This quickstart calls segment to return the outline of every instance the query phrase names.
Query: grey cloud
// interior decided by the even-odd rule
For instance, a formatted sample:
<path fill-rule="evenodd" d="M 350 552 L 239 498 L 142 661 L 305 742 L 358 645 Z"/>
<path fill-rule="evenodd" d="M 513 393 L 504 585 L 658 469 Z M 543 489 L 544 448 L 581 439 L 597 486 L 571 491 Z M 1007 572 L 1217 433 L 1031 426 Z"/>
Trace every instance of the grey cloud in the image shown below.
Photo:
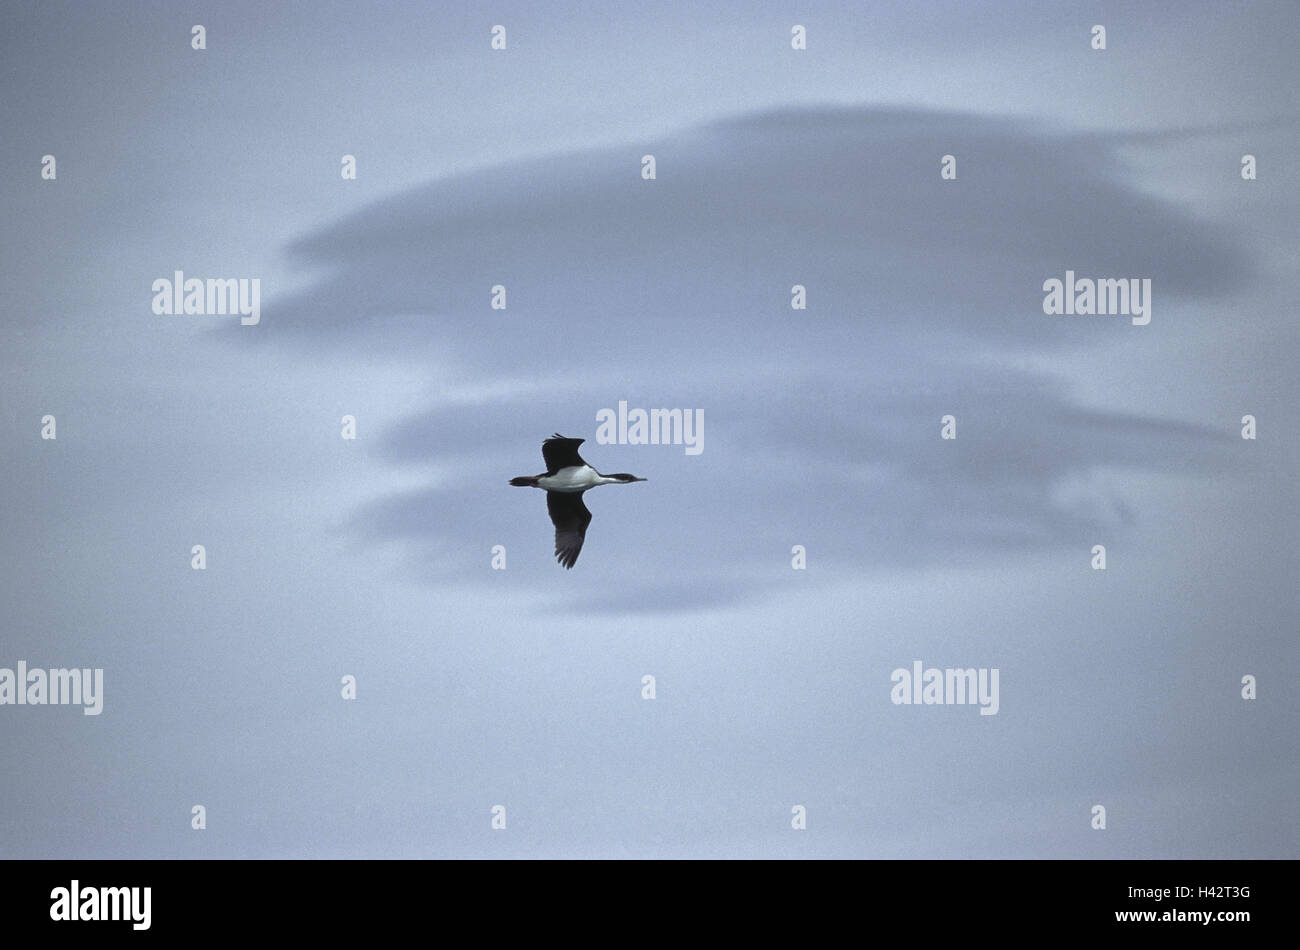
<path fill-rule="evenodd" d="M 412 346 L 446 349 L 480 368 L 542 353 L 556 369 L 621 355 L 618 343 L 634 332 L 646 358 L 678 358 L 694 349 L 728 345 L 740 334 L 760 342 L 789 323 L 788 288 L 797 281 L 810 286 L 811 315 L 829 338 L 805 343 L 824 357 L 853 340 L 946 334 L 1039 346 L 1085 341 L 1123 329 L 1121 321 L 1053 321 L 1041 314 L 1042 282 L 1071 268 L 1081 275 L 1153 278 L 1158 320 L 1170 300 L 1226 293 L 1242 285 L 1250 270 L 1239 248 L 1190 215 L 1128 185 L 1113 142 L 1061 134 L 1020 121 L 905 109 L 809 107 L 748 115 L 620 149 L 587 150 L 487 169 L 398 194 L 294 242 L 290 257 L 320 277 L 306 290 L 266 306 L 268 333 L 339 343 L 392 351 Z M 488 288 L 498 282 L 509 288 L 510 310 L 488 310 Z M 658 180 L 640 181 L 638 160 L 644 151 L 658 157 Z M 939 180 L 940 156 L 958 156 L 958 181 Z"/>
<path fill-rule="evenodd" d="M 475 375 L 533 374 L 542 384 L 525 396 L 434 406 L 387 432 L 382 450 L 392 462 L 455 466 L 458 484 L 392 497 L 358 513 L 352 525 L 363 536 L 418 542 L 433 552 L 551 528 L 539 503 L 503 487 L 508 476 L 535 471 L 539 440 L 555 430 L 592 439 L 595 411 L 626 397 L 631 405 L 701 407 L 708 423 L 705 456 L 689 460 L 677 449 L 587 445 L 587 457 L 599 468 L 657 474 L 643 496 L 622 500 L 638 518 L 637 540 L 662 574 L 685 591 L 701 577 L 726 588 L 735 565 L 783 567 L 791 544 L 806 540 L 850 563 L 889 568 L 1080 543 L 1137 518 L 1122 492 L 1096 475 L 1108 467 L 1179 475 L 1220 471 L 1235 465 L 1228 429 L 1097 410 L 1073 400 L 1050 376 L 1001 366 L 1017 349 L 1054 348 L 1064 360 L 1079 346 L 1143 331 L 1116 317 L 1045 317 L 1040 282 L 1065 273 L 1153 278 L 1157 328 L 1181 299 L 1208 297 L 1240 287 L 1250 271 L 1238 248 L 1193 217 L 1128 185 L 1111 143 L 1002 119 L 903 109 L 809 108 L 749 115 L 689 129 L 643 148 L 658 157 L 658 181 L 638 179 L 640 148 L 586 151 L 489 169 L 399 194 L 294 242 L 290 253 L 321 276 L 307 291 L 266 308 L 267 341 L 442 354 Z M 794 281 L 809 286 L 810 310 L 792 312 L 787 294 Z M 488 310 L 487 289 L 498 281 L 508 287 L 509 310 Z M 939 156 L 958 154 L 958 182 L 939 180 Z M 939 440 L 939 416 L 959 416 L 958 441 Z M 600 611 L 638 602 L 630 595 L 583 600 Z M 477 568 L 444 557 L 445 568 L 466 577 Z M 697 528 L 706 506 L 722 530 Z M 608 531 L 609 517 L 598 513 L 593 532 Z"/>
<path fill-rule="evenodd" d="M 1089 543 L 1132 524 L 1136 517 L 1120 485 L 1097 474 L 1112 470 L 1188 476 L 1220 473 L 1245 466 L 1234 431 L 1078 407 L 1041 376 L 947 366 L 940 382 L 909 389 L 907 382 L 943 364 L 900 367 L 873 384 L 852 380 L 807 382 L 779 392 L 780 378 L 758 377 L 742 388 L 735 380 L 703 402 L 708 432 L 706 453 L 691 459 L 678 448 L 595 444 L 593 427 L 568 426 L 567 434 L 589 438 L 583 455 L 599 468 L 629 470 L 651 477 L 645 487 L 596 491 L 592 537 L 607 533 L 612 517 L 627 525 L 634 545 L 645 553 L 618 553 L 619 563 L 652 561 L 656 574 L 690 591 L 704 578 L 724 589 L 734 588 L 733 572 L 743 567 L 755 593 L 787 566 L 791 544 L 804 543 L 841 563 L 882 570 Z M 444 464 L 457 473 L 447 484 L 386 499 L 357 514 L 353 528 L 374 539 L 396 538 L 444 551 L 466 544 L 478 551 L 506 538 L 549 539 L 550 526 L 536 493 L 505 486 L 508 476 L 541 470 L 537 449 L 547 410 L 519 401 L 431 410 L 392 429 L 384 440 L 389 458 Z M 579 600 L 596 610 L 642 603 L 635 589 L 624 587 L 618 594 Z M 939 439 L 940 417 L 950 411 L 958 416 L 958 440 Z M 594 410 L 603 404 L 598 394 L 579 391 L 572 402 Z M 481 567 L 451 558 L 444 567 L 468 577 Z M 597 540 L 583 566 L 591 571 L 604 545 Z"/>

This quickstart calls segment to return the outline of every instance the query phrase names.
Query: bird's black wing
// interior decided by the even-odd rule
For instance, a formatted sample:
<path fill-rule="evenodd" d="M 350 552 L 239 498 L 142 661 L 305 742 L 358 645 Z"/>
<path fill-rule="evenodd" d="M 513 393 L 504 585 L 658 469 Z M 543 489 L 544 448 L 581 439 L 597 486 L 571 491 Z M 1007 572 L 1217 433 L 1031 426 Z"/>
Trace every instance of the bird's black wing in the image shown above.
<path fill-rule="evenodd" d="M 548 474 L 553 474 L 564 468 L 574 466 L 582 466 L 586 464 L 578 453 L 578 447 L 586 440 L 567 438 L 557 434 L 543 442 L 542 451 Z"/>
<path fill-rule="evenodd" d="M 592 518 L 582 499 L 582 493 L 564 493 L 547 491 L 548 512 L 555 527 L 555 554 L 558 562 L 567 569 L 573 568 L 583 545 L 586 530 Z"/>

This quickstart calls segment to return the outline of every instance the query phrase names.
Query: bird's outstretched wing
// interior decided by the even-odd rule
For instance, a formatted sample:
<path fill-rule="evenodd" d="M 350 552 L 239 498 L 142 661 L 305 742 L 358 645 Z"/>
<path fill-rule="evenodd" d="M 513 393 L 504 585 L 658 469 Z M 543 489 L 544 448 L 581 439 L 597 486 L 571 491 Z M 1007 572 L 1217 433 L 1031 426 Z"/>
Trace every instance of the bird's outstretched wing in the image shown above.
<path fill-rule="evenodd" d="M 548 512 L 555 527 L 555 553 L 557 561 L 567 569 L 573 568 L 583 545 L 586 530 L 592 518 L 582 499 L 582 493 L 564 493 L 547 491 Z"/>
<path fill-rule="evenodd" d="M 545 440 L 542 447 L 542 452 L 548 473 L 553 474 L 564 468 L 574 466 L 582 466 L 586 464 L 578 453 L 578 447 L 586 440 L 568 438 L 555 434 L 552 438 Z"/>

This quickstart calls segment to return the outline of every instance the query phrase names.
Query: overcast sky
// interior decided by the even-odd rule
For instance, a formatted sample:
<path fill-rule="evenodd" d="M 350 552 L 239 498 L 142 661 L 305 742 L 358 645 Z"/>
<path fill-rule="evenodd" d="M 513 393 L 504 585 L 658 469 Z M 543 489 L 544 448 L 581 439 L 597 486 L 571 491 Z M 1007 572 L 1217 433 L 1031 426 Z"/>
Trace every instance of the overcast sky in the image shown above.
<path fill-rule="evenodd" d="M 0 470 L 10 498 L 0 522 L 0 667 L 103 667 L 104 710 L 0 705 L 0 855 L 11 857 L 1296 857 L 1298 598 L 1295 275 L 1300 198 L 1293 170 L 1299 111 L 1295 5 L 954 3 L 916 4 L 471 5 L 6 4 L 0 36 L 0 267 Z M 506 482 L 542 470 L 540 440 L 557 431 L 578 438 L 595 468 L 649 478 L 587 495 L 594 518 L 575 569 L 557 567 L 543 495 Z M 925 666 L 999 669 L 999 710 L 891 704 L 892 671 Z M 1152 279 L 1152 320 L 1043 313 L 1044 280 L 1089 277 Z M 262 319 L 153 313 L 154 279 L 260 278 Z M 597 413 L 620 404 L 703 411 L 703 447 L 596 444 Z M 791 50 L 792 25 L 807 27 L 807 50 Z M 943 155 L 956 156 L 957 180 L 939 178 Z M 791 309 L 792 285 L 807 287 L 807 310 Z M 493 25 L 506 26 L 507 50 L 490 49 Z"/>

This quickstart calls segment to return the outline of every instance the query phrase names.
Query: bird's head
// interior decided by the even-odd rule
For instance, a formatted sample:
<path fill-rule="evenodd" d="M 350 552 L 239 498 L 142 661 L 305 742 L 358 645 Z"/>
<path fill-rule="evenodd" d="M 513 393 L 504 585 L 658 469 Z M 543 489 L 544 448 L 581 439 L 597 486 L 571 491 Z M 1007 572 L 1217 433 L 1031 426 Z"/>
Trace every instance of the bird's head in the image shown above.
<path fill-rule="evenodd" d="M 606 476 L 606 477 L 617 480 L 620 482 L 627 483 L 643 481 L 648 480 L 645 478 L 639 477 L 626 473 L 616 473 Z"/>

